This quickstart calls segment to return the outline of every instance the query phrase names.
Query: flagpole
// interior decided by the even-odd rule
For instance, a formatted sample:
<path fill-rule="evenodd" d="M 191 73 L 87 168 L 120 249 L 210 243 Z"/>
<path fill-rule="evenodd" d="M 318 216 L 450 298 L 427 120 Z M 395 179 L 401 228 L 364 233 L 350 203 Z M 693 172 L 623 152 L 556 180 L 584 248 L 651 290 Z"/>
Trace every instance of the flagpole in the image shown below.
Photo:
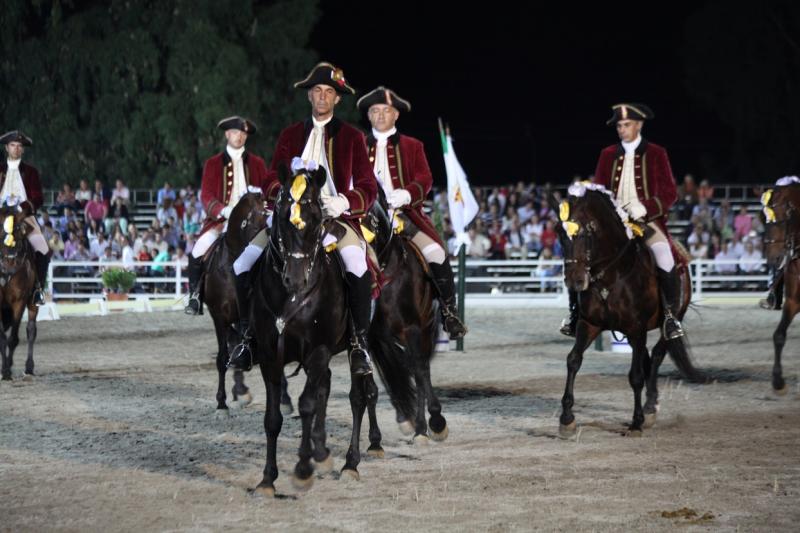
<path fill-rule="evenodd" d="M 463 242 L 459 247 L 458 256 L 458 274 L 457 297 L 457 305 L 459 317 L 462 323 L 465 323 L 465 301 L 466 279 L 466 247 Z M 464 338 L 462 337 L 456 340 L 456 351 L 464 351 Z M 445 125 L 445 135 L 450 137 L 449 125 Z"/>

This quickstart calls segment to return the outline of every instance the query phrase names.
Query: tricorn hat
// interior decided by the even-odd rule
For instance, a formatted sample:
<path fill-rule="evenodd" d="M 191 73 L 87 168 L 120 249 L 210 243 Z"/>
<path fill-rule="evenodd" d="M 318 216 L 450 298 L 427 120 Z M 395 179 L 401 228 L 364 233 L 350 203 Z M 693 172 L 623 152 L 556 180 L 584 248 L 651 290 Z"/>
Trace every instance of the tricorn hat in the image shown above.
<path fill-rule="evenodd" d="M 256 125 L 250 120 L 237 115 L 238 116 L 233 116 L 222 119 L 218 124 L 219 128 L 226 131 L 232 129 L 237 129 L 249 134 L 254 134 L 257 129 Z"/>
<path fill-rule="evenodd" d="M 320 84 L 330 86 L 335 89 L 338 94 L 355 94 L 355 90 L 346 82 L 343 71 L 330 63 L 325 62 L 321 62 L 314 67 L 306 78 L 294 84 L 294 88 L 304 88 L 309 89 Z"/>
<path fill-rule="evenodd" d="M 411 110 L 411 103 L 401 98 L 392 90 L 383 86 L 380 86 L 361 97 L 357 102 L 357 108 L 362 111 L 367 111 L 372 105 L 379 104 L 389 105 L 397 109 L 398 111 L 407 112 Z"/>
<path fill-rule="evenodd" d="M 630 120 L 641 121 L 654 118 L 654 114 L 650 108 L 647 105 L 639 103 L 622 103 L 612 106 L 613 114 L 611 118 L 605 124 L 610 125 L 615 124 L 622 120 Z"/>
<path fill-rule="evenodd" d="M 19 130 L 13 130 L 3 134 L 0 138 L 0 144 L 6 145 L 12 142 L 18 142 L 25 146 L 32 146 L 33 143 L 32 139 Z"/>

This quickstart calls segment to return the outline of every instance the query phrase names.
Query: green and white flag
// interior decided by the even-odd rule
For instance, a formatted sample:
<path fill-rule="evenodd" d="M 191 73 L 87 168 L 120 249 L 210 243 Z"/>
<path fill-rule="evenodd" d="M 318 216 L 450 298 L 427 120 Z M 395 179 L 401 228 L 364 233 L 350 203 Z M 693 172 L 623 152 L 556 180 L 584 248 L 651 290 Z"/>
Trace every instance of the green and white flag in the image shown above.
<path fill-rule="evenodd" d="M 449 128 L 445 130 L 442 126 L 441 120 L 439 120 L 439 126 L 448 185 L 448 202 L 450 217 L 456 236 L 456 251 L 463 244 L 469 246 L 470 241 L 465 229 L 478 213 L 479 207 L 471 191 L 466 175 L 455 154 Z"/>

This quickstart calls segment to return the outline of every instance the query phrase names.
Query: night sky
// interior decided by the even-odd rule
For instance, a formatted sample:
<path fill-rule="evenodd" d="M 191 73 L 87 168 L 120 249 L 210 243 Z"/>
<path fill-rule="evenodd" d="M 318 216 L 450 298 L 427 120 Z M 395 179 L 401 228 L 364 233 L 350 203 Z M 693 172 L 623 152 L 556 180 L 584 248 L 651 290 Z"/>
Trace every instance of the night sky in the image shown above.
<path fill-rule="evenodd" d="M 444 185 L 443 163 L 435 123 L 439 115 L 450 124 L 456 152 L 474 185 L 503 184 L 519 180 L 564 183 L 577 174 L 585 177 L 593 172 L 600 149 L 616 141 L 614 129 L 605 125 L 612 104 L 623 101 L 648 103 L 657 118 L 645 124 L 644 136 L 668 148 L 677 180 L 687 173 L 719 182 L 725 178 L 702 175 L 704 153 L 723 153 L 731 135 L 713 113 L 690 96 L 685 88 L 683 62 L 685 21 L 700 2 L 683 5 L 677 2 L 653 4 L 658 9 L 669 9 L 655 16 L 645 14 L 642 4 L 615 3 L 613 9 L 600 2 L 589 8 L 577 3 L 541 6 L 483 2 L 480 10 L 464 11 L 466 4 L 445 5 L 435 2 L 373 2 L 362 4 L 322 1 L 323 16 L 311 40 L 321 58 L 338 64 L 360 95 L 383 83 L 411 102 L 413 112 L 400 116 L 399 129 L 424 141 L 437 185 Z M 451 20 L 450 8 L 458 9 L 459 24 Z M 355 98 L 348 98 L 339 105 L 355 106 Z"/>

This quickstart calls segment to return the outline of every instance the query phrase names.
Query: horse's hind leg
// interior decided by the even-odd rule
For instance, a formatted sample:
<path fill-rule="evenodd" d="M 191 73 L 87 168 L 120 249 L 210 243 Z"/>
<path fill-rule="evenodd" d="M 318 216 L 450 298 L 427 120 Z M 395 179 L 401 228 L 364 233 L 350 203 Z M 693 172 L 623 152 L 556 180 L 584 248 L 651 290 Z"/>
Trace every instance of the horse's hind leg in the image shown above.
<path fill-rule="evenodd" d="M 5 330 L 5 326 L 0 318 L 0 354 L 2 357 L 2 366 L 0 370 L 0 379 L 5 380 L 11 380 L 12 378 L 11 370 L 13 363 L 13 353 L 8 348 L 7 344 L 8 344 Z"/>
<path fill-rule="evenodd" d="M 371 381 L 374 386 L 374 380 L 369 376 L 363 376 L 351 375 L 351 389 L 349 394 L 352 414 L 352 430 L 350 446 L 346 455 L 346 463 L 342 469 L 343 479 L 345 475 L 357 480 L 360 478 L 357 467 L 360 462 L 360 433 L 363 416 L 367 402 L 367 382 Z"/>
<path fill-rule="evenodd" d="M 659 395 L 657 385 L 659 369 L 662 363 L 666 353 L 666 343 L 662 336 L 653 348 L 651 352 L 651 356 L 649 365 L 645 365 L 646 389 L 646 401 L 643 409 L 644 413 L 644 422 L 643 427 L 646 429 L 651 427 L 655 424 L 658 408 L 658 401 Z"/>
<path fill-rule="evenodd" d="M 430 415 L 429 424 L 431 434 L 431 438 L 435 441 L 443 441 L 448 437 L 449 431 L 445 418 L 441 413 L 441 404 L 433 390 L 430 372 L 430 362 L 433 357 L 435 348 L 435 338 L 430 333 L 422 337 L 423 346 L 420 352 L 423 369 L 422 367 L 425 389 L 425 394 L 428 399 L 428 411 Z"/>
<path fill-rule="evenodd" d="M 34 376 L 34 366 L 33 349 L 35 341 L 37 337 L 37 324 L 36 322 L 38 311 L 36 307 L 28 308 L 28 321 L 26 327 L 26 333 L 28 350 L 25 368 L 25 376 Z"/>
<path fill-rule="evenodd" d="M 562 412 L 560 416 L 560 423 L 559 432 L 562 434 L 570 434 L 576 429 L 576 425 L 572 408 L 574 404 L 574 398 L 573 391 L 575 378 L 581 366 L 584 352 L 589 345 L 596 337 L 600 333 L 600 329 L 587 323 L 583 320 L 579 320 L 576 329 L 576 340 L 567 358 L 567 377 L 564 395 L 562 398 Z"/>
<path fill-rule="evenodd" d="M 239 407 L 244 407 L 248 405 L 252 402 L 252 395 L 249 391 L 249 389 L 244 382 L 244 371 L 235 368 L 233 377 L 234 383 L 232 390 L 233 401 L 238 403 Z"/>
<path fill-rule="evenodd" d="M 428 424 L 425 416 L 426 406 L 429 400 L 428 396 L 429 390 L 427 384 L 430 378 L 426 378 L 426 369 L 430 363 L 423 356 L 421 352 L 421 331 L 416 327 L 409 327 L 406 333 L 407 345 L 410 359 L 413 366 L 415 383 L 417 394 L 417 400 L 415 422 L 415 431 L 413 439 L 415 443 L 424 444 L 428 442 Z M 427 374 L 429 377 L 429 370 Z"/>
<path fill-rule="evenodd" d="M 286 416 L 291 415 L 294 410 L 291 399 L 290 395 L 288 393 L 288 384 L 287 379 L 284 372 L 281 377 L 281 387 L 280 408 L 282 413 Z"/>
<path fill-rule="evenodd" d="M 782 375 L 782 365 L 781 361 L 782 353 L 786 340 L 786 333 L 790 324 L 798 310 L 798 306 L 793 299 L 787 298 L 783 308 L 781 320 L 773 335 L 774 351 L 774 361 L 772 375 L 772 386 L 776 393 L 780 394 L 784 394 L 787 389 L 785 381 Z"/>
<path fill-rule="evenodd" d="M 225 325 L 215 318 L 214 321 L 215 330 L 218 346 L 218 350 L 216 360 L 216 365 L 218 372 L 218 387 L 216 395 L 216 399 L 218 403 L 217 408 L 217 416 L 223 416 L 228 414 L 228 407 L 226 402 L 227 398 L 226 393 L 225 378 L 227 370 L 227 333 Z"/>
<path fill-rule="evenodd" d="M 314 447 L 313 454 L 315 465 L 315 469 L 318 474 L 325 474 L 329 472 L 333 469 L 333 461 L 329 450 L 326 446 L 326 419 L 327 403 L 329 398 L 331 382 L 331 372 L 328 368 L 320 381 L 320 385 L 317 391 L 316 413 L 311 436 Z"/>
<path fill-rule="evenodd" d="M 378 389 L 376 384 L 372 375 L 369 375 L 365 381 L 366 393 L 366 399 L 369 421 L 369 435 L 370 445 L 367 452 L 371 457 L 384 458 L 384 451 L 381 445 L 382 435 L 378 423 L 376 413 L 376 408 L 378 397 Z"/>
<path fill-rule="evenodd" d="M 266 463 L 264 468 L 262 480 L 256 488 L 256 491 L 270 497 L 275 495 L 274 482 L 278 476 L 277 457 L 277 440 L 282 427 L 283 417 L 279 408 L 280 390 L 280 377 L 282 373 L 282 367 L 270 368 L 265 363 L 260 366 L 266 389 L 266 408 L 264 420 L 264 426 L 267 443 Z"/>
<path fill-rule="evenodd" d="M 645 382 L 644 363 L 644 358 L 648 357 L 646 342 L 647 335 L 646 330 L 633 335 L 629 335 L 629 342 L 632 348 L 632 361 L 631 368 L 629 372 L 629 382 L 633 390 L 634 396 L 634 410 L 632 422 L 629 428 L 629 434 L 635 436 L 640 435 L 644 421 L 644 415 L 641 398 Z"/>

